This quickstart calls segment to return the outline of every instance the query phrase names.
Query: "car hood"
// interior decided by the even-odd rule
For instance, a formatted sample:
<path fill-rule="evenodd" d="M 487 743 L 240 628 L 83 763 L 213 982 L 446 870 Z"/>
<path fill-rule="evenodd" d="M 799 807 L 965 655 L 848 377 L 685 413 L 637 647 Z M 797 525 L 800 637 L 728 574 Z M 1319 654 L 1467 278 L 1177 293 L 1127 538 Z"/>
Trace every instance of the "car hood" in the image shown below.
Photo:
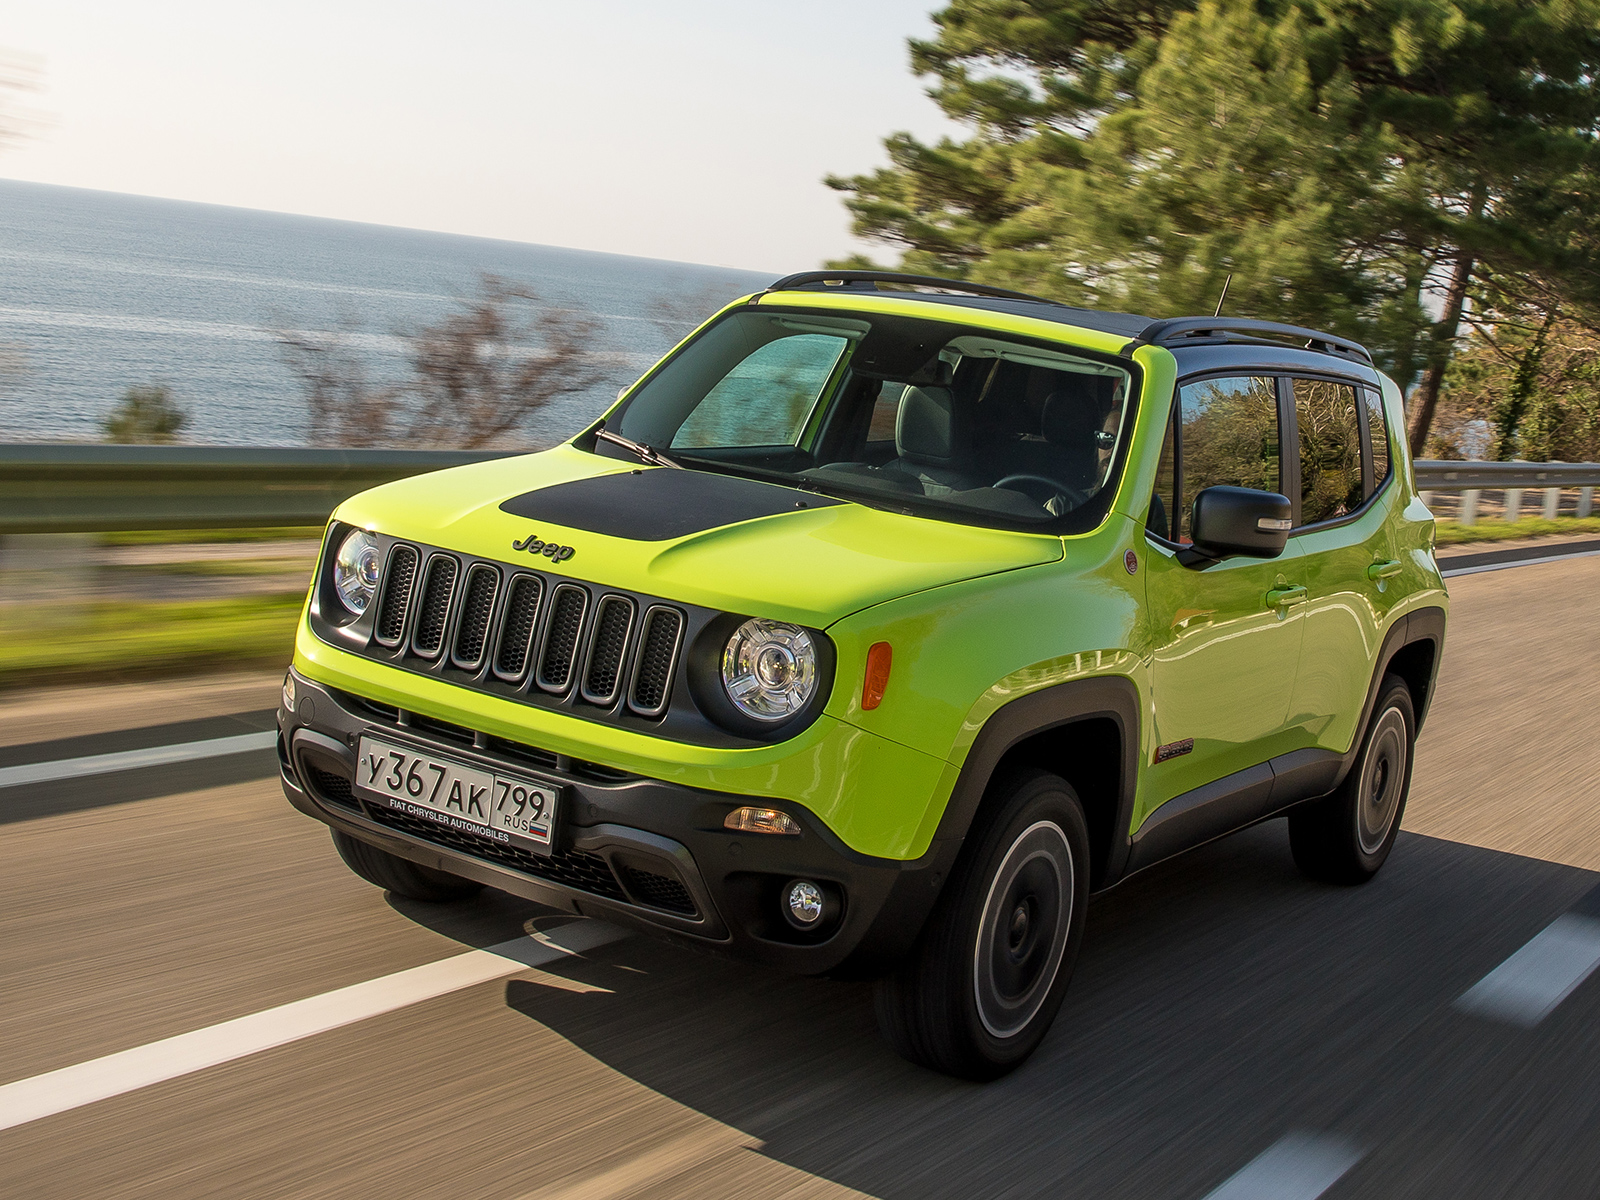
<path fill-rule="evenodd" d="M 639 467 L 564 446 L 538 454 L 499 459 L 400 480 L 359 494 L 340 506 L 335 518 L 351 524 L 508 563 L 713 608 L 821 627 L 870 605 L 944 584 L 1061 559 L 1064 545 L 1059 537 L 980 528 L 888 512 L 788 488 L 699 471 Z M 556 546 L 555 557 L 540 551 L 542 546 Z"/>

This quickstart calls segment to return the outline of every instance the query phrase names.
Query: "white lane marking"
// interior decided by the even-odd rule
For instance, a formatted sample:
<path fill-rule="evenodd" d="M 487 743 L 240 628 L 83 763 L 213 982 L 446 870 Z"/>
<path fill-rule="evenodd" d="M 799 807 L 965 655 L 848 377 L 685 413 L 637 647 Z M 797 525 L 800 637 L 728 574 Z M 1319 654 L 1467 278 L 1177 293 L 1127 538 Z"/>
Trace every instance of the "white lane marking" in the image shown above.
<path fill-rule="evenodd" d="M 1459 1009 L 1530 1028 L 1538 1024 L 1600 965 L 1600 920 L 1567 912 L 1558 918 L 1455 1001 Z"/>
<path fill-rule="evenodd" d="M 592 949 L 627 936 L 625 931 L 597 921 L 581 920 L 545 934 L 555 945 L 542 945 L 525 937 L 416 967 L 0 1086 L 0 1131 L 218 1065 L 488 981 L 515 974 L 527 968 Z"/>
<path fill-rule="evenodd" d="M 0 768 L 0 788 L 89 776 L 228 755 L 270 748 L 276 744 L 276 731 L 263 731 L 218 738 L 142 749 Z"/>
<path fill-rule="evenodd" d="M 1284 1136 L 1207 1196 L 1205 1200 L 1315 1200 L 1361 1159 L 1363 1153 L 1347 1140 L 1331 1135 L 1296 1132 Z"/>
<path fill-rule="evenodd" d="M 1536 557 L 1496 563 L 1450 569 L 1441 566 L 1441 575 L 1447 578 L 1512 568 L 1595 556 L 1600 555 L 1600 549 L 1582 552 Z"/>

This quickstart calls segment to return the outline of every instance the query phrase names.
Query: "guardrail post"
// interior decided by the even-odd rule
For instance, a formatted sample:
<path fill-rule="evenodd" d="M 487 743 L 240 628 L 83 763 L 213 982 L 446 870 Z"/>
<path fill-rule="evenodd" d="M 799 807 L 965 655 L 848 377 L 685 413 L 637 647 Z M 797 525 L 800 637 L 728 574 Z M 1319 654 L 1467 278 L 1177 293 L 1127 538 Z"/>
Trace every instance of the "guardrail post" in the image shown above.
<path fill-rule="evenodd" d="M 1419 497 L 1424 505 L 1431 510 L 1434 504 L 1434 499 L 1435 493 L 1432 491 L 1425 490 L 1419 492 Z"/>
<path fill-rule="evenodd" d="M 1520 514 L 1523 488 L 1507 488 L 1505 492 L 1504 520 L 1508 523 L 1514 523 L 1520 519 Z"/>
<path fill-rule="evenodd" d="M 1587 486 L 1579 489 L 1576 514 L 1580 518 L 1587 518 L 1592 514 L 1594 487 Z"/>
<path fill-rule="evenodd" d="M 1557 488 L 1547 488 L 1544 495 L 1543 512 L 1544 519 L 1555 520 L 1559 512 L 1561 489 Z"/>
<path fill-rule="evenodd" d="M 1471 526 L 1475 524 L 1477 519 L 1477 512 L 1480 493 L 1479 489 L 1467 489 L 1462 492 L 1458 523 L 1464 526 Z"/>

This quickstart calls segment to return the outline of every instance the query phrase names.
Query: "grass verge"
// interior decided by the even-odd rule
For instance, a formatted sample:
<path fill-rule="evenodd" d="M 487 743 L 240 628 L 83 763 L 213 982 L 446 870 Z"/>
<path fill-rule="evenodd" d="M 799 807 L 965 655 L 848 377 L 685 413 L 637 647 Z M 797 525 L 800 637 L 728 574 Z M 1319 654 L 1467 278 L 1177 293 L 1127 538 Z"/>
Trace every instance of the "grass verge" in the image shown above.
<path fill-rule="evenodd" d="M 323 526 L 308 527 L 273 527 L 261 528 L 132 531 L 107 532 L 97 535 L 102 545 L 112 546 L 223 543 L 294 540 L 321 541 Z"/>
<path fill-rule="evenodd" d="M 0 612 L 0 643 L 6 646 L 0 660 L 0 688 L 98 678 L 120 678 L 288 664 L 303 596 L 299 593 L 178 603 L 99 603 L 56 608 L 41 618 L 27 613 Z"/>
<path fill-rule="evenodd" d="M 1437 525 L 1436 545 L 1454 545 L 1478 542 L 1488 542 L 1585 533 L 1600 533 L 1600 517 L 1547 519 L 1540 517 L 1522 519 L 1515 522 L 1482 522 L 1469 526 L 1463 526 L 1451 521 L 1440 521 Z"/>

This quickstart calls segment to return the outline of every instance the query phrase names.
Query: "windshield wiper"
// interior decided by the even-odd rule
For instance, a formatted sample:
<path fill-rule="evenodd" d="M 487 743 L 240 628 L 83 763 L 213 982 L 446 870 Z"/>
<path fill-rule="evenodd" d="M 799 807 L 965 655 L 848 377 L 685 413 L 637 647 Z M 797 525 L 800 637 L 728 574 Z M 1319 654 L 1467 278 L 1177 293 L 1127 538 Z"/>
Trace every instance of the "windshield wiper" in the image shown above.
<path fill-rule="evenodd" d="M 615 445 L 632 453 L 642 461 L 648 464 L 684 470 L 684 466 L 667 455 L 651 447 L 607 430 L 603 426 L 595 430 L 595 437 Z"/>

